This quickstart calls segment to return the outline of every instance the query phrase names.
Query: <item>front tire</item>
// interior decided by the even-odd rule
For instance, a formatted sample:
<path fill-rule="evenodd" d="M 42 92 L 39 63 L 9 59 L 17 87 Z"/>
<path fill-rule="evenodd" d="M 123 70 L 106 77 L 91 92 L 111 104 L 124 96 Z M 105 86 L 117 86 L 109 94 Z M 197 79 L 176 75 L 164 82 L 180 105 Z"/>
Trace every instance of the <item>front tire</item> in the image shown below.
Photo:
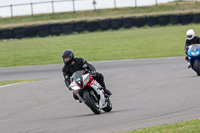
<path fill-rule="evenodd" d="M 106 107 L 102 109 L 106 112 L 110 112 L 112 109 L 112 105 L 110 99 L 107 99 L 107 107 Z"/>
<path fill-rule="evenodd" d="M 200 60 L 196 61 L 194 61 L 193 64 L 193 66 L 198 76 L 200 76 Z"/>
<path fill-rule="evenodd" d="M 94 100 L 88 91 L 86 91 L 83 95 L 83 97 L 85 100 L 86 105 L 96 114 L 100 114 L 101 112 L 101 111 L 97 105 L 96 105 Z"/>

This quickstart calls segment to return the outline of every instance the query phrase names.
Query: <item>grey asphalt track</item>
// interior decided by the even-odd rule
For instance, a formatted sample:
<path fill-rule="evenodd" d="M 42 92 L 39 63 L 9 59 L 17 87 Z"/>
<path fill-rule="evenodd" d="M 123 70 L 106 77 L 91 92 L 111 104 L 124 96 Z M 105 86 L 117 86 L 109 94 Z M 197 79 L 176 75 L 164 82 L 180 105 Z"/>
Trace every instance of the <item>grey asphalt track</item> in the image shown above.
<path fill-rule="evenodd" d="M 0 81 L 9 80 L 20 80 L 44 78 L 48 78 L 49 79 L 39 81 L 29 82 L 8 86 L 0 87 L 0 132 L 3 133 L 111 133 L 122 132 L 147 127 L 195 119 L 199 119 L 200 115 L 200 89 L 199 84 L 200 78 L 191 69 L 187 69 L 187 64 L 184 59 L 184 57 L 176 57 L 174 58 L 142 59 L 118 61 L 92 62 L 99 72 L 104 74 L 107 86 L 113 93 L 111 99 L 113 106 L 113 110 L 107 114 L 103 112 L 99 115 L 94 115 L 90 109 L 83 104 L 77 103 L 72 97 L 72 95 L 66 88 L 63 81 L 63 77 L 61 72 L 62 64 L 38 66 L 15 67 L 9 68 L 0 68 Z"/>

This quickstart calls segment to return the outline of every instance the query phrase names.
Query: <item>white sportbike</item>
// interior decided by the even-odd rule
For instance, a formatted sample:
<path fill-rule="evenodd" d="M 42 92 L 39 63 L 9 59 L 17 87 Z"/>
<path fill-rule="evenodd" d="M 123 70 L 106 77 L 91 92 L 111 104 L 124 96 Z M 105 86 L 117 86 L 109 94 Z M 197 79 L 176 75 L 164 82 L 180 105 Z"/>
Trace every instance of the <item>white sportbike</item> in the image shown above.
<path fill-rule="evenodd" d="M 85 70 L 79 70 L 81 71 L 77 71 L 72 75 L 71 79 L 71 83 L 69 87 L 70 91 L 72 91 L 76 94 L 75 95 L 80 99 L 78 100 L 84 103 L 96 114 L 100 114 L 102 110 L 106 112 L 110 112 L 112 109 L 112 105 L 109 96 L 106 95 L 101 85 L 92 77 L 90 73 Z"/>

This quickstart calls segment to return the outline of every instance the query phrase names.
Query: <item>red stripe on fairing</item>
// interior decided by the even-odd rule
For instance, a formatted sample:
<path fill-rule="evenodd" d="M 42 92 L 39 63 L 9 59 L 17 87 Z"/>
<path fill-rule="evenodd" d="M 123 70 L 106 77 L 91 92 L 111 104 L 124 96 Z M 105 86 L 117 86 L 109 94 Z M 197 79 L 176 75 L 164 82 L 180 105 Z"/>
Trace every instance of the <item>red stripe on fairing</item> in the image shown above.
<path fill-rule="evenodd" d="M 79 90 L 74 93 L 76 94 L 80 93 L 79 92 Z"/>
<path fill-rule="evenodd" d="M 70 90 L 74 90 L 70 87 L 69 88 Z"/>
<path fill-rule="evenodd" d="M 88 82 L 88 86 L 91 86 L 95 81 L 93 78 L 92 81 Z"/>
<path fill-rule="evenodd" d="M 77 90 L 76 92 L 75 90 L 75 94 L 79 93 L 79 91 L 81 88 L 82 89 L 79 85 L 73 82 L 72 83 L 72 84 L 79 87 L 79 89 L 79 90 Z M 70 86 L 70 88 L 71 88 L 71 87 Z M 73 89 L 72 88 L 72 90 L 73 90 Z"/>
<path fill-rule="evenodd" d="M 84 81 L 86 80 L 83 81 L 83 85 L 84 87 L 88 86 L 90 86 L 94 83 L 94 79 L 93 78 L 89 73 L 88 77 L 89 75 L 89 82 L 84 86 Z M 85 77 L 85 79 L 86 79 L 86 78 Z"/>
<path fill-rule="evenodd" d="M 104 90 L 102 88 L 101 90 L 105 96 L 105 94 L 106 94 Z"/>

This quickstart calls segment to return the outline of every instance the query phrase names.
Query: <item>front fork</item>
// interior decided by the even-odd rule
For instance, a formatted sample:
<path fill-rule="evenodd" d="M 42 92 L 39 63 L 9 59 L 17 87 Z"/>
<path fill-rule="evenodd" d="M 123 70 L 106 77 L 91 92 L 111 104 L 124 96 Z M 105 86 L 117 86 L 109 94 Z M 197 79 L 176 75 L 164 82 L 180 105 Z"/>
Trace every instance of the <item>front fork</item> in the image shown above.
<path fill-rule="evenodd" d="M 97 103 L 98 101 L 98 100 L 94 92 L 89 90 L 88 90 L 91 96 L 93 96 L 94 99 Z M 85 101 L 79 93 L 76 94 L 79 99 L 79 101 L 83 102 L 84 104 L 85 102 Z"/>
<path fill-rule="evenodd" d="M 188 59 L 189 57 L 189 62 L 192 69 L 195 71 L 193 67 L 193 61 L 189 56 Z"/>
<path fill-rule="evenodd" d="M 75 94 L 78 96 L 79 100 L 80 101 L 84 103 L 85 103 L 85 100 L 81 97 L 79 93 Z"/>

